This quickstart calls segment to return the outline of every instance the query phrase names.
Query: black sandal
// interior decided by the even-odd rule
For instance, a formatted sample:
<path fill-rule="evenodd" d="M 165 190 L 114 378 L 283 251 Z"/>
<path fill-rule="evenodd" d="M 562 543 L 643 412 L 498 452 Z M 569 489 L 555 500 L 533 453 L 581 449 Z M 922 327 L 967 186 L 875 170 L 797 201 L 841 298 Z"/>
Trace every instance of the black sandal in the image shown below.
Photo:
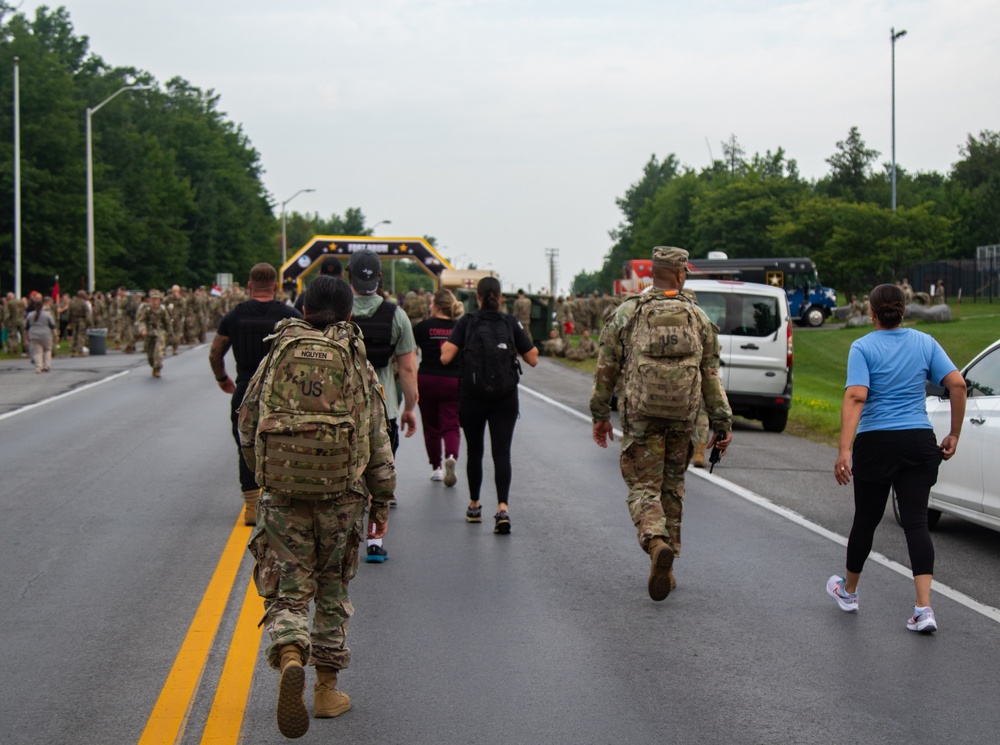
<path fill-rule="evenodd" d="M 470 507 L 467 509 L 466 516 L 467 522 L 474 523 L 481 523 L 482 519 L 481 512 L 482 514 L 482 507 L 480 506 L 478 507 Z"/>
<path fill-rule="evenodd" d="M 496 512 L 495 519 L 496 522 L 494 530 L 495 534 L 509 534 L 511 530 L 511 526 L 508 511 L 504 510 Z"/>

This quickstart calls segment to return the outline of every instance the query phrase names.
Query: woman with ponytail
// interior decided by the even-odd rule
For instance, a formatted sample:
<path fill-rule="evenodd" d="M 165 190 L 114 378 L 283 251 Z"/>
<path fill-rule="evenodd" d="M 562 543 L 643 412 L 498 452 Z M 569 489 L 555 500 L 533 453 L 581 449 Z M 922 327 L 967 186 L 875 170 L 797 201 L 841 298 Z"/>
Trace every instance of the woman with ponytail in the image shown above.
<path fill-rule="evenodd" d="M 498 502 L 494 532 L 507 535 L 511 529 L 508 503 L 512 472 L 510 452 L 514 428 L 519 414 L 517 379 L 520 371 L 517 355 L 533 367 L 537 364 L 538 352 L 520 323 L 510 315 L 502 312 L 500 302 L 501 290 L 499 281 L 491 276 L 479 280 L 477 288 L 477 302 L 479 310 L 460 319 L 450 337 L 442 346 L 440 357 L 442 364 L 448 365 L 463 351 L 459 391 L 459 419 L 467 444 L 467 475 L 470 493 L 470 503 L 466 513 L 467 522 L 481 523 L 480 491 L 483 479 L 482 462 L 485 446 L 485 428 L 489 426 Z"/>
<path fill-rule="evenodd" d="M 464 309 L 450 290 L 441 289 L 434 293 L 431 304 L 431 316 L 414 326 L 414 337 L 422 353 L 418 373 L 418 398 L 426 451 L 432 469 L 431 480 L 444 482 L 445 486 L 453 487 L 457 480 L 455 470 L 461 439 L 458 410 L 459 402 L 459 370 L 457 365 L 447 366 L 441 363 L 441 348 L 451 335 Z"/>
<path fill-rule="evenodd" d="M 829 578 L 826 590 L 844 612 L 858 610 L 858 584 L 862 568 L 871 550 L 875 530 L 883 515 L 890 489 L 894 489 L 904 529 L 917 597 L 907 628 L 922 633 L 933 633 L 938 627 L 929 601 L 935 555 L 926 520 L 930 487 L 936 482 L 939 465 L 956 452 L 965 411 L 966 387 L 964 379 L 935 339 L 914 329 L 900 328 L 906 307 L 903 290 L 894 284 L 878 285 L 870 295 L 870 314 L 876 330 L 853 342 L 849 353 L 846 388 L 842 407 L 839 451 L 835 466 L 835 479 L 844 486 L 854 477 L 855 515 L 847 547 L 846 574 Z M 947 387 L 951 408 L 951 431 L 938 445 L 925 406 L 925 382 Z"/>

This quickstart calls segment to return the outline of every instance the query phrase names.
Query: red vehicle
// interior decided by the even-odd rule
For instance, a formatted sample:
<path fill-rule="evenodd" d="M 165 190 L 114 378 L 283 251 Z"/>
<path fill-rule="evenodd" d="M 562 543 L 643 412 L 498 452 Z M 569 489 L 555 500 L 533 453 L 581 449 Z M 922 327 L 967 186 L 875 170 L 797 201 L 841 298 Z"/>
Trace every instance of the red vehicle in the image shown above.
<path fill-rule="evenodd" d="M 614 294 L 630 294 L 640 292 L 652 284 L 652 259 L 637 259 L 623 262 L 623 278 L 614 281 Z"/>

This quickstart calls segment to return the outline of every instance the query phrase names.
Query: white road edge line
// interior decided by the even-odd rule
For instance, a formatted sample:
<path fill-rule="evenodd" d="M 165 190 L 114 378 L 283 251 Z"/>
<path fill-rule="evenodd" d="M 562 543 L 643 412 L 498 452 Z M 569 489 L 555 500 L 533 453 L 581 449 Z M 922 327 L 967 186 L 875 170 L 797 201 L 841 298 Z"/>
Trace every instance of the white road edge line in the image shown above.
<path fill-rule="evenodd" d="M 130 370 L 125 370 L 94 382 L 88 383 L 79 387 L 55 396 L 33 403 L 0 415 L 0 421 L 53 402 L 94 387 L 108 382 L 129 374 Z"/>
<path fill-rule="evenodd" d="M 733 494 L 789 520 L 794 523 L 842 546 L 847 547 L 847 538 L 825 528 L 794 511 L 776 504 L 766 498 L 723 478 L 699 469 L 690 469 L 688 472 L 729 491 Z M 958 603 L 1000 624 L 1000 610 L 982 603 L 961 592 L 935 580 L 933 584 L 933 591 Z M 521 385 L 520 389 L 546 403 L 586 422 L 592 422 L 590 417 L 543 394 Z M 871 552 L 869 559 L 911 580 L 912 574 L 908 568 L 877 552 Z M 613 434 L 620 439 L 622 435 L 621 430 L 615 429 Z"/>

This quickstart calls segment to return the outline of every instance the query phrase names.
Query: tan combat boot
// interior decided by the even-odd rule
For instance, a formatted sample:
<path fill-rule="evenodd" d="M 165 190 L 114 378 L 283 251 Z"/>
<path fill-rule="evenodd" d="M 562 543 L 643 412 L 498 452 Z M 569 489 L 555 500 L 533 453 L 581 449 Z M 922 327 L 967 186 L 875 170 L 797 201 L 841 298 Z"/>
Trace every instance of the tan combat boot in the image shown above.
<path fill-rule="evenodd" d="M 260 488 L 242 492 L 245 504 L 244 515 L 244 524 L 250 526 L 256 525 L 256 508 L 260 497 L 261 489 Z"/>
<path fill-rule="evenodd" d="M 694 444 L 693 454 L 691 463 L 696 468 L 706 468 L 706 463 L 705 453 L 706 443 L 704 442 L 698 442 Z"/>
<path fill-rule="evenodd" d="M 337 689 L 337 669 L 330 667 L 316 666 L 317 682 L 314 687 L 314 717 L 319 718 L 330 718 L 339 716 L 349 710 L 352 705 L 348 695 Z"/>
<path fill-rule="evenodd" d="M 667 541 L 662 537 L 656 536 L 649 542 L 649 551 L 651 562 L 651 567 L 648 582 L 648 591 L 651 598 L 655 601 L 661 601 L 665 599 L 676 584 L 672 571 L 672 566 L 674 558 L 673 550 Z"/>
<path fill-rule="evenodd" d="M 301 737 L 309 730 L 309 716 L 304 701 L 305 675 L 301 650 L 294 646 L 284 646 L 280 652 L 280 672 L 277 708 L 277 726 L 282 735 L 292 739 Z"/>

